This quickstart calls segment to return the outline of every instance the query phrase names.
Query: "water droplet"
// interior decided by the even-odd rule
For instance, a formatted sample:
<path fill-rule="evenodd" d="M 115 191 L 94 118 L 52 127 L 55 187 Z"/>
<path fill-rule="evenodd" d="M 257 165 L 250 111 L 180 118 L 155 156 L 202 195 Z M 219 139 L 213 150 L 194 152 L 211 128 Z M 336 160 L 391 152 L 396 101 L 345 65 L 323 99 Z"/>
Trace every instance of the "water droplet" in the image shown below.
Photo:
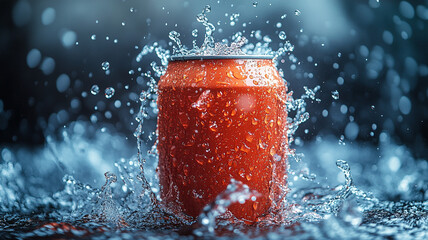
<path fill-rule="evenodd" d="M 252 121 L 252 125 L 257 125 L 259 120 L 255 118 L 253 118 Z"/>
<path fill-rule="evenodd" d="M 241 151 L 247 153 L 250 151 L 250 147 L 248 146 L 247 146 L 244 142 L 240 148 Z"/>
<path fill-rule="evenodd" d="M 169 31 L 169 38 L 174 41 L 179 37 L 180 37 L 180 34 L 179 33 L 175 31 L 171 31 L 170 33 Z"/>
<path fill-rule="evenodd" d="M 339 98 L 339 93 L 337 90 L 331 92 L 332 94 L 332 98 L 336 100 L 340 99 Z"/>
<path fill-rule="evenodd" d="M 337 167 L 344 171 L 348 171 L 350 170 L 349 163 L 348 165 L 347 161 L 343 160 L 340 160 L 340 159 L 336 161 L 336 163 Z"/>
<path fill-rule="evenodd" d="M 172 145 L 170 149 L 170 153 L 169 153 L 171 157 L 175 157 L 176 151 L 176 146 L 174 145 Z"/>
<path fill-rule="evenodd" d="M 200 165 L 204 165 L 204 156 L 202 155 L 196 154 L 195 158 L 196 162 Z"/>
<path fill-rule="evenodd" d="M 192 36 L 195 37 L 199 36 L 198 35 L 198 30 L 196 29 L 195 28 L 192 32 Z"/>
<path fill-rule="evenodd" d="M 115 89 L 113 87 L 109 87 L 105 89 L 105 96 L 108 100 L 109 99 L 115 94 Z"/>
<path fill-rule="evenodd" d="M 333 63 L 333 68 L 335 69 L 339 69 L 339 64 L 337 63 Z"/>
<path fill-rule="evenodd" d="M 60 92 L 64 92 L 69 88 L 70 84 L 70 79 L 68 75 L 66 74 L 61 74 L 57 79 L 56 84 L 57 90 Z"/>
<path fill-rule="evenodd" d="M 205 15 L 201 13 L 199 14 L 198 14 L 196 18 L 198 22 L 205 22 L 206 17 L 205 16 Z"/>
<path fill-rule="evenodd" d="M 98 85 L 93 85 L 91 88 L 91 92 L 93 95 L 97 95 L 99 93 L 100 89 Z"/>
<path fill-rule="evenodd" d="M 106 61 L 104 63 L 103 61 L 101 65 L 103 70 L 106 71 L 109 69 L 110 65 L 110 63 Z"/>
<path fill-rule="evenodd" d="M 272 147 L 269 152 L 272 157 L 276 154 L 276 151 L 274 147 Z"/>
<path fill-rule="evenodd" d="M 238 174 L 242 177 L 244 177 L 245 170 L 242 168 L 241 168 L 238 173 L 240 173 Z"/>
<path fill-rule="evenodd" d="M 209 129 L 214 132 L 217 132 L 218 128 L 217 130 L 218 127 L 216 123 L 214 122 L 210 124 Z"/>
<path fill-rule="evenodd" d="M 49 7 L 44 10 L 41 17 L 41 22 L 42 20 L 43 25 L 48 25 L 54 22 L 56 15 L 56 13 L 54 9 Z"/>
<path fill-rule="evenodd" d="M 203 217 L 205 218 L 202 218 L 201 223 L 206 226 L 207 225 L 211 222 L 210 221 L 207 217 Z"/>
<path fill-rule="evenodd" d="M 189 174 L 189 166 L 186 164 L 185 163 L 183 170 L 185 176 L 188 176 Z"/>
<path fill-rule="evenodd" d="M 295 16 L 300 16 L 301 15 L 301 11 L 297 9 L 294 11 Z"/>
<path fill-rule="evenodd" d="M 189 119 L 186 113 L 184 112 L 179 112 L 179 113 L 178 117 L 181 124 L 184 128 L 187 128 L 189 124 Z"/>
<path fill-rule="evenodd" d="M 284 31 L 280 31 L 279 35 L 278 35 L 281 40 L 285 40 L 286 38 L 286 33 Z"/>
<path fill-rule="evenodd" d="M 40 62 L 42 57 L 41 52 L 37 49 L 33 49 L 31 50 L 30 50 L 27 56 L 27 64 L 30 68 L 34 68 L 37 67 Z"/>
<path fill-rule="evenodd" d="M 248 142 L 252 142 L 254 137 L 253 137 L 251 133 L 248 133 L 247 137 L 246 135 L 246 139 Z"/>
<path fill-rule="evenodd" d="M 206 5 L 204 9 L 204 13 L 208 13 L 211 12 L 211 6 L 210 5 Z"/>

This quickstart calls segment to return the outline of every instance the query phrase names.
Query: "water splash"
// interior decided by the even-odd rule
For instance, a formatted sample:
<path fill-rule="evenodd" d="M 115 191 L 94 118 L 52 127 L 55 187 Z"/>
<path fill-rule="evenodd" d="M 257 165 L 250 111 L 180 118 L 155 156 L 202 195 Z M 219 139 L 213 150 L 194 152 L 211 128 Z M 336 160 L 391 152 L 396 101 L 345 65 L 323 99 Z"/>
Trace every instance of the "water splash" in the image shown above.
<path fill-rule="evenodd" d="M 136 59 L 139 63 L 147 54 L 155 53 L 161 63 L 151 62 L 152 72 L 141 73 L 147 81 L 149 88 L 142 91 L 139 97 L 141 105 L 136 117 L 138 124 L 135 134 L 138 148 L 137 156 L 122 158 L 115 156 L 106 156 L 101 160 L 113 162 L 118 175 L 108 171 L 105 175 L 105 184 L 98 188 L 79 182 L 74 176 L 84 167 L 72 168 L 66 165 L 83 158 L 81 154 L 87 154 L 90 162 L 100 158 L 93 150 L 97 147 L 105 151 L 112 147 L 108 142 L 115 138 L 115 134 L 96 135 L 95 140 L 80 134 L 77 126 L 71 133 L 63 132 L 63 139 L 47 138 L 47 147 L 34 156 L 31 150 L 2 148 L 0 167 L 0 209 L 5 215 L 0 218 L 0 237 L 26 238 L 49 237 L 78 237 L 94 235 L 110 231 L 111 237 L 132 238 L 143 237 L 136 230 L 144 229 L 144 237 L 160 236 L 156 229 L 172 229 L 172 238 L 180 238 L 177 234 L 184 227 L 195 226 L 191 231 L 195 236 L 213 235 L 224 225 L 231 226 L 232 238 L 238 236 L 245 238 L 250 230 L 240 231 L 247 225 L 230 225 L 230 218 L 220 218 L 227 212 L 226 207 L 233 202 L 251 201 L 253 192 L 238 182 L 232 182 L 226 191 L 217 197 L 213 203 L 209 204 L 196 222 L 187 221 L 183 216 L 175 216 L 159 207 L 155 169 L 156 143 L 147 152 L 144 140 L 144 120 L 150 118 L 149 110 L 156 109 L 156 78 L 165 73 L 170 51 L 155 43 L 143 47 Z M 381 172 L 367 169 L 357 178 L 366 184 L 361 184 L 385 199 L 393 199 L 394 194 L 421 202 L 397 202 L 381 201 L 355 186 L 351 175 L 350 164 L 360 162 L 355 152 L 346 161 L 337 159 L 336 164 L 344 178 L 344 183 L 333 187 L 321 184 L 318 188 L 296 188 L 288 195 L 286 204 L 268 218 L 261 220 L 256 235 L 274 239 L 286 235 L 336 238 L 337 231 L 343 231 L 351 237 L 412 237 L 424 239 L 427 229 L 427 174 L 427 165 L 401 153 L 392 152 L 397 146 L 387 144 L 381 147 L 385 153 L 377 165 Z M 207 14 L 212 10 L 208 5 L 197 19 L 207 29 L 202 47 L 188 50 L 178 41 L 179 33 L 173 33 L 171 38 L 177 45 L 175 54 L 234 54 L 273 54 L 276 60 L 288 52 L 292 52 L 295 47 L 288 42 L 276 52 L 268 46 L 273 41 L 267 36 L 263 36 L 260 30 L 252 32 L 248 41 L 240 32 L 233 36 L 234 42 L 229 46 L 222 43 L 215 43 L 213 39 L 214 25 L 208 22 Z M 289 144 L 295 141 L 293 136 L 300 124 L 308 120 L 310 115 L 306 111 L 306 100 L 320 102 L 316 95 L 320 87 L 311 88 L 304 87 L 305 93 L 298 99 L 294 99 L 291 92 L 283 102 L 294 116 L 288 119 Z M 332 158 L 322 154 L 327 151 L 338 151 L 337 140 L 332 141 L 324 140 L 321 146 L 309 148 L 304 161 L 300 161 L 304 156 L 289 148 L 290 155 L 298 163 L 305 162 L 329 173 L 330 179 L 334 179 L 336 169 L 332 170 L 332 165 L 324 162 Z M 60 189 L 46 190 L 46 179 L 52 179 L 52 185 L 57 182 L 47 171 L 39 178 L 32 176 L 29 162 L 35 162 L 45 167 L 68 173 L 64 177 Z M 294 183 L 301 179 L 312 184 L 322 178 L 322 173 L 311 173 L 308 168 L 298 167 L 295 175 L 290 168 L 290 176 L 295 176 Z M 353 147 L 342 145 L 348 151 L 374 151 L 366 146 Z M 26 233 L 10 233 L 15 229 L 22 229 L 23 225 L 36 230 Z M 286 226 L 269 233 L 262 231 L 263 227 L 274 228 L 279 223 Z M 84 125 L 79 129 L 90 129 L 89 125 L 78 122 L 70 125 Z M 98 160 L 90 170 L 95 171 L 100 168 Z M 379 159 L 378 154 L 372 154 L 366 159 Z M 132 151 L 122 144 L 120 150 Z M 298 222 L 301 227 L 289 227 Z M 20 160 L 31 160 L 22 164 Z M 383 187 L 369 188 L 381 184 Z M 295 15 L 300 15 L 300 11 L 296 10 Z M 50 219 L 56 222 L 46 223 Z"/>
<path fill-rule="evenodd" d="M 256 192 L 250 190 L 249 187 L 242 183 L 231 178 L 231 183 L 229 184 L 224 192 L 219 194 L 213 202 L 208 204 L 203 210 L 198 219 L 198 223 L 199 227 L 194 230 L 194 234 L 201 237 L 202 236 L 207 235 L 207 233 L 212 234 L 215 232 L 217 220 L 221 215 L 223 221 L 229 221 L 232 219 L 239 222 L 227 209 L 232 203 L 236 203 L 243 204 L 247 201 L 251 201 L 255 199 L 259 194 Z"/>

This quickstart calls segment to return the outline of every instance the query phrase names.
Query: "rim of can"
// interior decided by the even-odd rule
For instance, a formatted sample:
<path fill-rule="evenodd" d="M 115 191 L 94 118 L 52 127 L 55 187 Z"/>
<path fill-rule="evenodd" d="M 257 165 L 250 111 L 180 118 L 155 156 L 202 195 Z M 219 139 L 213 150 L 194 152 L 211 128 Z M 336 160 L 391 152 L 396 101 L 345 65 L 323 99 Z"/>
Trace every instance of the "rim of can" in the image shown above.
<path fill-rule="evenodd" d="M 173 55 L 175 56 L 171 56 L 169 60 L 171 61 L 175 61 L 196 60 L 212 60 L 231 59 L 267 59 L 271 60 L 273 59 L 273 55 L 190 55 L 186 56 L 180 55 Z"/>

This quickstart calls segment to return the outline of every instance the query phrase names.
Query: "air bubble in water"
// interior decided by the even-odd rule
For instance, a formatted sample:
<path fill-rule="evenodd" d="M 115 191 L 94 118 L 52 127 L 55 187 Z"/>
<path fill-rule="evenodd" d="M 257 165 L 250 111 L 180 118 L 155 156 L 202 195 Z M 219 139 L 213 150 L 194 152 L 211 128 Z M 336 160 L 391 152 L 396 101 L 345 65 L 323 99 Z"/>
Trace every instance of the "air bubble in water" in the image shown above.
<path fill-rule="evenodd" d="M 285 40 L 286 38 L 287 37 L 285 32 L 283 31 L 281 31 L 278 36 L 280 36 L 278 37 L 282 40 Z"/>
<path fill-rule="evenodd" d="M 98 85 L 93 85 L 91 88 L 91 92 L 93 95 L 97 95 L 99 93 L 100 89 Z"/>
<path fill-rule="evenodd" d="M 294 11 L 295 16 L 300 16 L 301 15 L 301 11 L 297 9 Z"/>
<path fill-rule="evenodd" d="M 257 7 L 258 3 L 259 2 L 253 2 L 252 6 L 253 4 L 253 7 Z"/>
<path fill-rule="evenodd" d="M 115 94 L 115 89 L 113 87 L 109 87 L 105 89 L 105 96 L 108 100 L 109 99 Z"/>
<path fill-rule="evenodd" d="M 103 70 L 106 71 L 109 69 L 110 65 L 110 63 L 106 61 L 104 63 L 103 61 L 101 65 Z"/>
<path fill-rule="evenodd" d="M 281 19 L 285 19 L 287 16 L 287 14 L 283 14 L 281 17 Z"/>
<path fill-rule="evenodd" d="M 96 35 L 94 34 L 92 35 L 91 36 L 91 40 L 96 40 Z"/>

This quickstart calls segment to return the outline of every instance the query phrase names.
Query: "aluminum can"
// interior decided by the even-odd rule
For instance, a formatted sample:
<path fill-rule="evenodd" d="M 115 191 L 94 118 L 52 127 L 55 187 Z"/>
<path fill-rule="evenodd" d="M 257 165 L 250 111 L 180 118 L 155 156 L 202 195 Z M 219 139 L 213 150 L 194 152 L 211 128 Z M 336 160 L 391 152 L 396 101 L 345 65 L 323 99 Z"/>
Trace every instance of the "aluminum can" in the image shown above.
<path fill-rule="evenodd" d="M 158 146 L 159 159 L 158 172 L 162 205 L 177 214 L 183 213 L 193 218 L 197 217 L 206 205 L 215 200 L 218 195 L 224 191 L 232 179 L 242 182 L 258 193 L 242 204 L 237 202 L 228 207 L 228 214 L 233 214 L 236 218 L 250 223 L 258 220 L 276 207 L 285 198 L 287 182 L 286 153 L 288 148 L 287 135 L 286 86 L 279 74 L 270 56 L 191 56 L 172 59 L 167 67 L 166 73 L 161 77 L 158 86 Z"/>

